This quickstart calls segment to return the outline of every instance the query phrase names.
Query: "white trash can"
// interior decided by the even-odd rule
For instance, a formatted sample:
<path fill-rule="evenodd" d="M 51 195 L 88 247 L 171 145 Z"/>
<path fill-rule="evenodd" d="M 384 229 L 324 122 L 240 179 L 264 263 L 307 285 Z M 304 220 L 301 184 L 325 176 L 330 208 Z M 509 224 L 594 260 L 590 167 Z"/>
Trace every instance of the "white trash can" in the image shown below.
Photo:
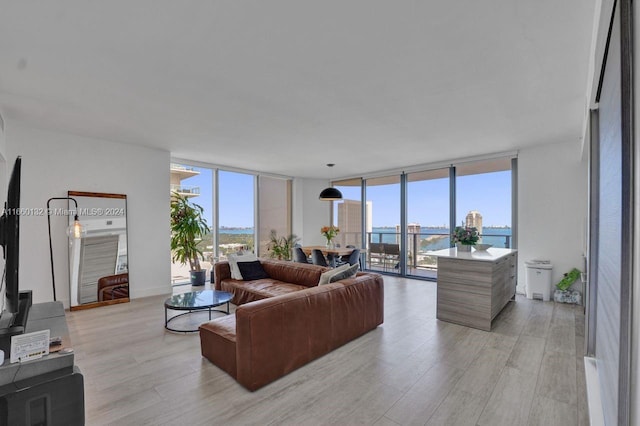
<path fill-rule="evenodd" d="M 553 265 L 547 260 L 532 260 L 525 262 L 526 268 L 526 297 L 529 299 L 541 299 L 548 302 L 551 298 L 551 276 Z"/>

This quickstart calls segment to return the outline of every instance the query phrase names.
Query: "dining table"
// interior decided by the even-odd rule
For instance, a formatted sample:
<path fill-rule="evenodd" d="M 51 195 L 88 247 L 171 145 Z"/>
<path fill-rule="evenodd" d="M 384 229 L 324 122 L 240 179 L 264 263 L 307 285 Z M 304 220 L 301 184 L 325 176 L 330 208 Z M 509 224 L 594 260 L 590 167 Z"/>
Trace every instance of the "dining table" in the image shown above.
<path fill-rule="evenodd" d="M 310 256 L 313 250 L 316 249 L 320 250 L 327 260 L 329 264 L 333 267 L 335 267 L 335 262 L 337 258 L 344 256 L 349 256 L 356 248 L 347 248 L 337 247 L 331 248 L 324 246 L 302 246 L 301 248 L 304 253 L 308 256 Z"/>

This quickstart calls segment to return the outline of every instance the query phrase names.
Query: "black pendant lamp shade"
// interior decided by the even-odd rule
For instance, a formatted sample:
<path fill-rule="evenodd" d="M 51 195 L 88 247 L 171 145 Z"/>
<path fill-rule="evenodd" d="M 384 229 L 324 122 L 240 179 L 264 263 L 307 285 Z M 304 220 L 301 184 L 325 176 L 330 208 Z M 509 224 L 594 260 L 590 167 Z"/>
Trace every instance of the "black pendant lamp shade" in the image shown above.
<path fill-rule="evenodd" d="M 326 201 L 333 201 L 342 200 L 343 197 L 341 192 L 337 189 L 333 187 L 328 187 L 321 191 L 320 195 L 319 196 L 319 200 Z M 330 163 L 332 164 L 327 164 L 327 167 L 331 168 L 336 164 Z"/>
<path fill-rule="evenodd" d="M 341 192 L 337 189 L 333 187 L 329 187 L 325 189 L 320 193 L 319 198 L 321 200 L 327 201 L 331 201 L 342 200 L 343 197 Z"/>

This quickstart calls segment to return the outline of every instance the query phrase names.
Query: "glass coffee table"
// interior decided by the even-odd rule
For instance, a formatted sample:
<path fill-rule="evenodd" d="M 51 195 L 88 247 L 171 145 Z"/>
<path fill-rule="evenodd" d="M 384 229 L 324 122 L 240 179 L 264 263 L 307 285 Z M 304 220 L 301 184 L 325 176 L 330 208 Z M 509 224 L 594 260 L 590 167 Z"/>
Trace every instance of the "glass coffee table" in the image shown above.
<path fill-rule="evenodd" d="M 188 292 L 183 294 L 175 295 L 167 299 L 164 304 L 165 312 L 165 329 L 176 332 L 197 332 L 198 329 L 177 329 L 169 327 L 169 323 L 177 318 L 199 311 L 208 310 L 210 321 L 212 311 L 229 314 L 229 303 L 233 296 L 232 294 L 227 292 L 214 290 L 205 290 L 201 291 Z M 188 311 L 169 318 L 167 310 Z M 226 304 L 226 310 L 212 309 Z"/>

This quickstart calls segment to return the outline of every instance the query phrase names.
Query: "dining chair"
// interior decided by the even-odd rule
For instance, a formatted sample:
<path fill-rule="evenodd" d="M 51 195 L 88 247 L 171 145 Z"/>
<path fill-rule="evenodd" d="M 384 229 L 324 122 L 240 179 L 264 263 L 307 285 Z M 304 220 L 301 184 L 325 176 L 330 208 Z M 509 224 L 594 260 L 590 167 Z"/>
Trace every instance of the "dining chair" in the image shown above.
<path fill-rule="evenodd" d="M 372 268 L 374 265 L 374 259 L 376 262 L 376 266 L 380 266 L 384 267 L 385 263 L 385 248 L 383 243 L 370 243 L 368 251 L 369 264 L 369 268 Z"/>
<path fill-rule="evenodd" d="M 393 269 L 398 269 L 399 265 L 400 252 L 400 248 L 399 244 L 385 244 L 384 268 L 386 271 L 388 264 L 389 266 L 393 265 Z"/>
<path fill-rule="evenodd" d="M 337 263 L 339 264 L 343 264 L 348 263 L 349 259 L 349 255 L 343 255 L 342 257 L 341 255 Z M 350 248 L 354 249 L 357 247 L 354 245 L 346 245 L 345 248 Z"/>
<path fill-rule="evenodd" d="M 326 259 L 323 254 L 321 250 L 317 249 L 313 249 L 311 254 L 312 262 L 314 265 L 318 265 L 327 267 L 329 266 Z"/>
<path fill-rule="evenodd" d="M 360 249 L 356 248 L 355 248 L 352 253 L 348 256 L 347 262 L 351 265 L 355 265 L 357 262 L 360 266 L 360 270 L 362 270 L 362 265 L 360 255 Z"/>
<path fill-rule="evenodd" d="M 301 247 L 294 247 L 293 249 L 293 253 L 294 261 L 300 263 L 309 263 L 307 256 L 304 252 Z"/>

